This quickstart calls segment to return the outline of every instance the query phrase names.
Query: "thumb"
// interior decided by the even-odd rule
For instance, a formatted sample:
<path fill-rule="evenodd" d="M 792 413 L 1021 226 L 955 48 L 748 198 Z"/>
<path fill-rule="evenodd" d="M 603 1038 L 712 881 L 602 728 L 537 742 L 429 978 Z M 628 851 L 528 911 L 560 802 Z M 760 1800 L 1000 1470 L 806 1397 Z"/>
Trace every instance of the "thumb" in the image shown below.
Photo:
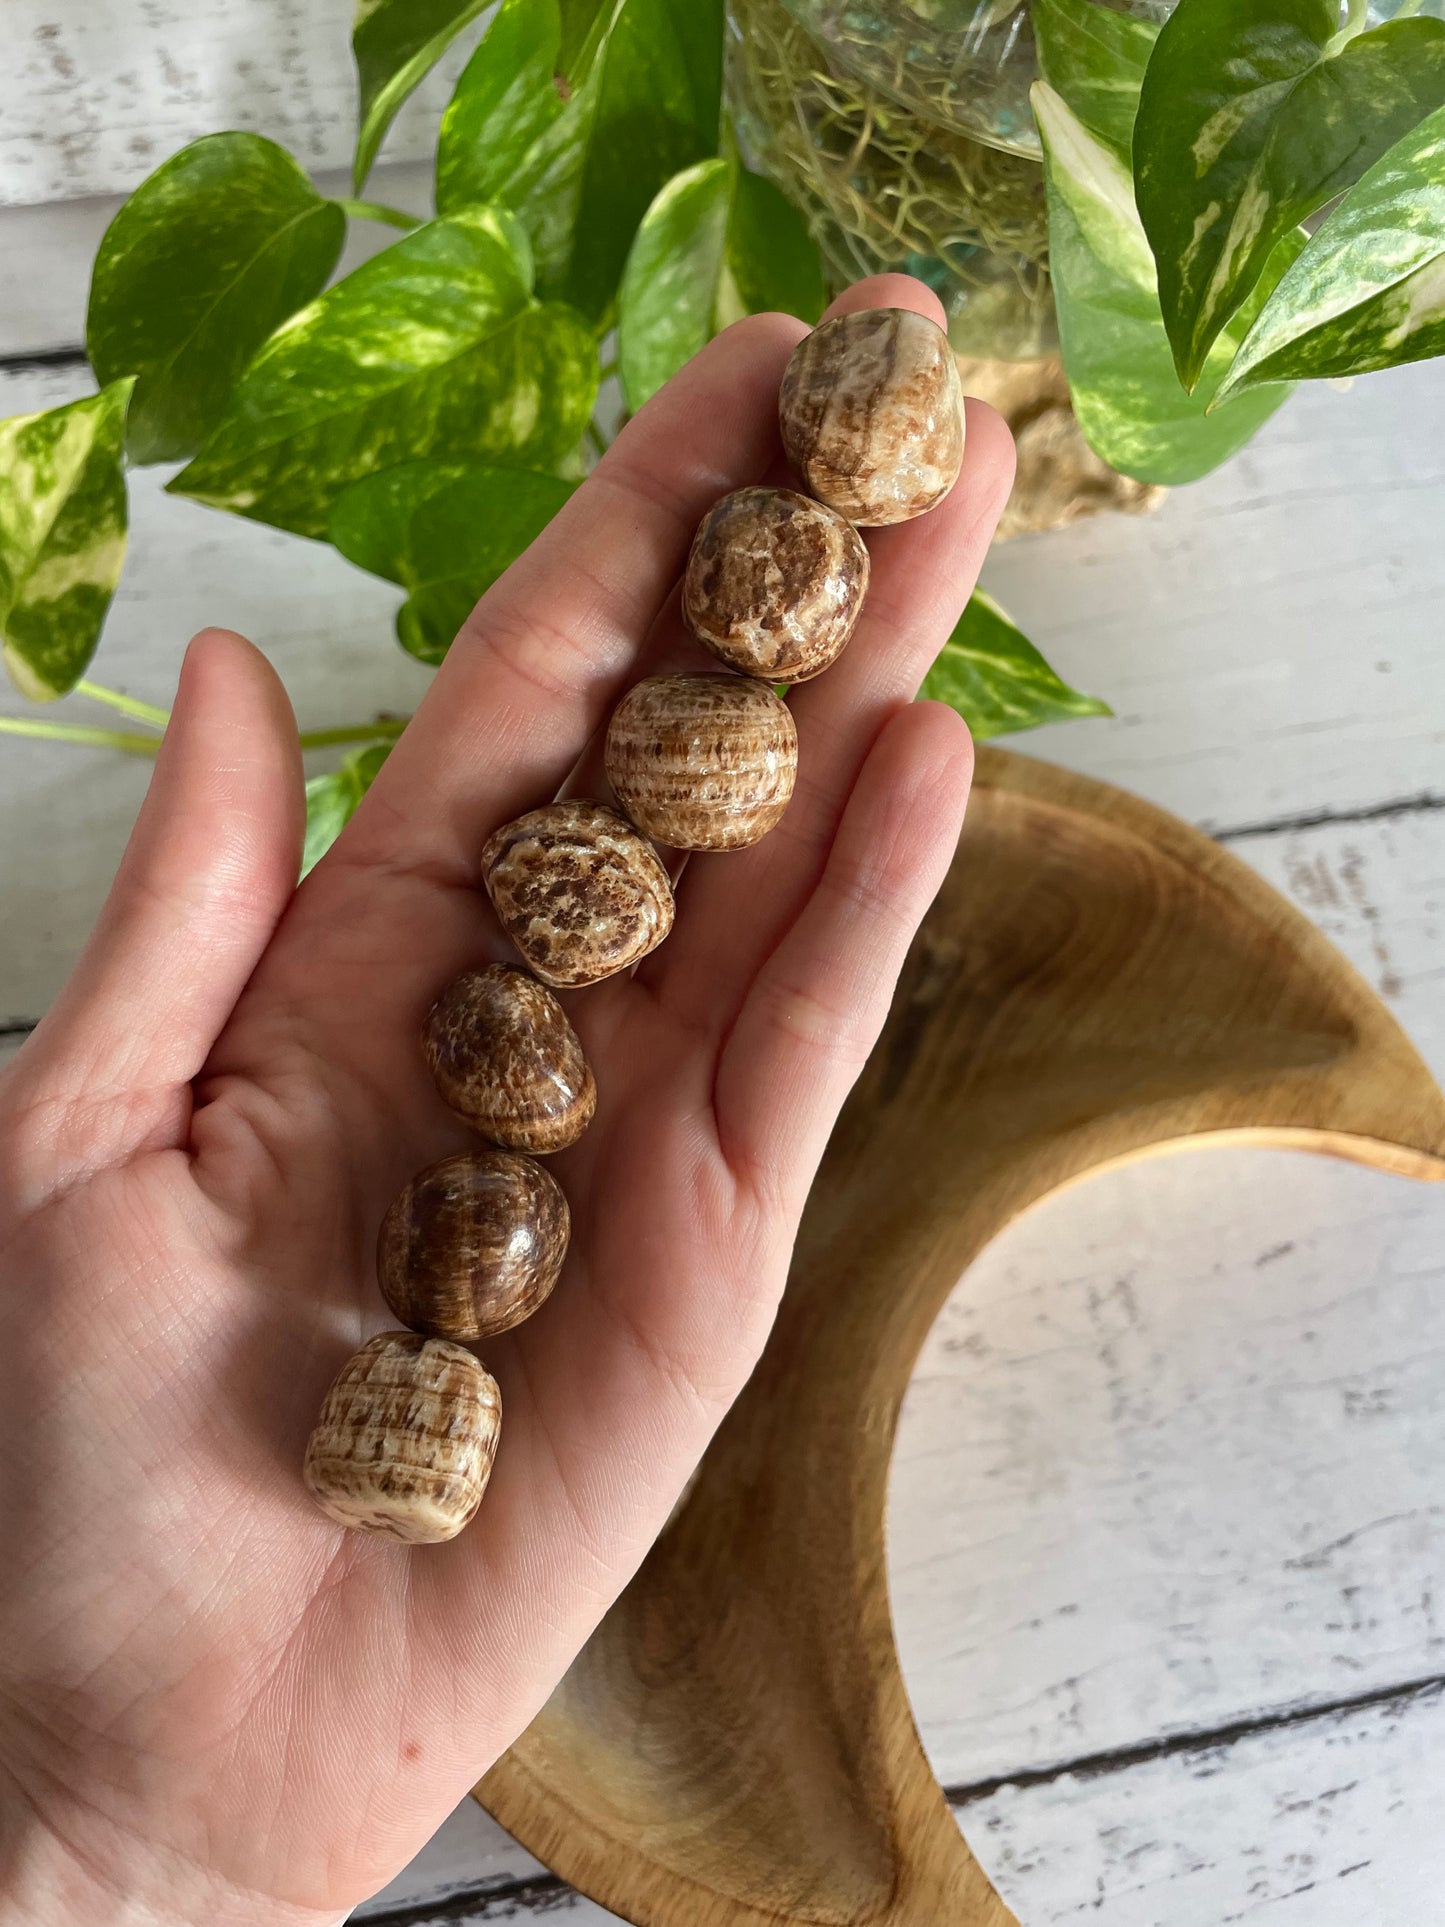
<path fill-rule="evenodd" d="M 117 1162 L 138 1150 L 183 1141 L 189 1114 L 187 1085 L 200 1070 L 293 894 L 299 870 L 305 804 L 295 718 L 280 680 L 262 654 L 237 634 L 210 629 L 190 643 L 152 781 L 106 903 L 71 978 L 12 1065 L 7 1084 L 12 1106 L 46 1120 L 50 1188 L 81 1170 Z"/>

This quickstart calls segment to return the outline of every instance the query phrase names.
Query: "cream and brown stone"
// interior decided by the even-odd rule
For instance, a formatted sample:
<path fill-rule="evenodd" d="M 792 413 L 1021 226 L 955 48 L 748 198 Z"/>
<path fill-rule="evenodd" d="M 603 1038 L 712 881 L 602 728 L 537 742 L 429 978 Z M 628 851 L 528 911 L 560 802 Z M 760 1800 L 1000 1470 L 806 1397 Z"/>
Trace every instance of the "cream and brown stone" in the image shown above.
<path fill-rule="evenodd" d="M 822 323 L 801 342 L 788 363 L 780 393 L 780 424 L 785 451 L 810 494 L 860 525 L 875 526 L 909 521 L 935 507 L 948 493 L 961 471 L 965 431 L 963 394 L 953 354 L 943 331 L 928 319 L 905 309 L 877 309 L 842 315 Z"/>
<path fill-rule="evenodd" d="M 501 827 L 483 848 L 481 863 L 484 884 L 505 930 L 533 972 L 549 987 L 572 988 L 594 983 L 637 963 L 665 939 L 672 926 L 675 905 L 667 875 L 650 844 L 619 812 L 594 800 L 571 800 L 545 805 Z"/>
<path fill-rule="evenodd" d="M 869 580 L 869 555 L 861 536 L 842 514 L 793 490 L 758 486 L 741 489 L 722 498 L 701 520 L 683 577 L 683 617 L 693 635 L 727 666 L 772 682 L 803 682 L 825 671 L 845 649 L 861 611 Z"/>
<path fill-rule="evenodd" d="M 736 850 L 758 841 L 780 821 L 792 794 L 797 771 L 797 731 L 787 706 L 767 683 L 737 675 L 661 675 L 641 681 L 618 704 L 608 728 L 605 756 L 608 780 L 629 817 L 650 836 L 675 847 L 696 851 Z"/>
<path fill-rule="evenodd" d="M 452 1539 L 474 1517 L 490 1477 L 500 1434 L 501 1406 L 499 1387 L 484 1367 L 459 1345 L 406 1332 L 387 1332 L 372 1339 L 348 1361 L 328 1392 L 306 1450 L 304 1481 L 321 1509 L 340 1525 L 413 1543 L 432 1543 Z"/>
<path fill-rule="evenodd" d="M 551 1175 L 533 1159 L 510 1152 L 488 1149 L 446 1158 L 425 1169 L 407 1184 L 385 1214 L 378 1238 L 377 1275 L 382 1294 L 396 1318 L 416 1331 L 453 1340 L 475 1340 L 501 1334 L 528 1319 L 550 1295 L 560 1274 L 569 1242 L 570 1218 L 565 1196 Z"/>
<path fill-rule="evenodd" d="M 528 973 L 511 966 L 495 965 L 465 972 L 444 991 L 429 1011 L 423 1027 L 423 1049 L 441 1097 L 455 1114 L 498 1146 L 537 1155 L 551 1153 L 575 1142 L 590 1121 L 596 1105 L 596 1083 L 579 1041 L 557 997 Z"/>

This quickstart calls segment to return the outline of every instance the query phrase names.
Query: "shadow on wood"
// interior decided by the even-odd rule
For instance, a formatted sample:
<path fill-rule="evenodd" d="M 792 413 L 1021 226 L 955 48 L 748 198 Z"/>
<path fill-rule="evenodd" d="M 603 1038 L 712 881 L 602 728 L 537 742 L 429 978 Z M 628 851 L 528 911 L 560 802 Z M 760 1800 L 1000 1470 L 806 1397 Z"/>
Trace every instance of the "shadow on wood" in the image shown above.
<path fill-rule="evenodd" d="M 883 1552 L 887 1470 L 901 1400 L 928 1328 L 971 1260 L 1011 1218 L 1048 1192 L 1122 1160 L 1198 1143 L 1242 1140 L 1331 1152 L 1416 1178 L 1445 1178 L 1445 1099 L 1385 1007 L 1317 930 L 1234 857 L 1188 826 L 1120 792 L 1017 755 L 983 752 L 967 828 L 951 873 L 911 953 L 886 1031 L 835 1133 L 806 1214 L 787 1293 L 765 1356 L 707 1455 L 689 1499 L 532 1727 L 477 1789 L 480 1800 L 526 1847 L 583 1892 L 640 1927 L 1006 1927 L 1014 1921 L 966 1847 L 918 1742 L 893 1644 Z"/>

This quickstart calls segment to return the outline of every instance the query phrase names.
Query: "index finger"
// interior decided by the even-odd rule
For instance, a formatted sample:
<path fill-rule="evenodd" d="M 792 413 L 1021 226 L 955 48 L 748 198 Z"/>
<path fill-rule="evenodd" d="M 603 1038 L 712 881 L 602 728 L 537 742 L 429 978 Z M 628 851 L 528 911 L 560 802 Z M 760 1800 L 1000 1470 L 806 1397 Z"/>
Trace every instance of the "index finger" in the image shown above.
<path fill-rule="evenodd" d="M 642 409 L 542 535 L 481 599 L 444 661 L 430 690 L 341 840 L 345 861 L 412 868 L 462 883 L 475 883 L 481 846 L 495 825 L 551 797 L 627 680 L 649 628 L 681 572 L 698 520 L 719 496 L 761 474 L 778 452 L 777 395 L 784 366 L 807 325 L 784 314 L 760 314 L 738 322 L 716 338 Z"/>

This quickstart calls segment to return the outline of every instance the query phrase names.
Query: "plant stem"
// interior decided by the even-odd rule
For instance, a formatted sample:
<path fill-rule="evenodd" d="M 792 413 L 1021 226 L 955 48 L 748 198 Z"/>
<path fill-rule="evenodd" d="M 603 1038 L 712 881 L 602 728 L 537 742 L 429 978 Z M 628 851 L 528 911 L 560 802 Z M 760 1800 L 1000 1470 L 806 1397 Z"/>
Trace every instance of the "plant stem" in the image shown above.
<path fill-rule="evenodd" d="M 336 202 L 348 216 L 380 222 L 408 232 L 423 224 L 423 218 L 389 206 L 371 201 L 346 198 L 338 198 Z"/>
<path fill-rule="evenodd" d="M 160 738 L 93 728 L 0 716 L 0 733 L 115 749 L 130 754 L 154 758 L 160 746 Z"/>
<path fill-rule="evenodd" d="M 131 754 L 154 758 L 160 747 L 159 737 L 30 719 L 0 716 L 0 733 L 96 747 L 105 747 Z M 329 727 L 300 734 L 299 741 L 303 750 L 334 746 L 397 740 L 410 718 L 385 718 L 370 723 Z M 93 693 L 87 685 L 77 685 L 77 690 Z"/>
<path fill-rule="evenodd" d="M 605 455 L 610 445 L 593 420 L 589 420 L 584 431 L 586 437 L 598 457 Z"/>
<path fill-rule="evenodd" d="M 73 686 L 73 693 L 110 707 L 127 716 L 150 723 L 163 730 L 169 722 L 169 712 L 158 707 L 127 696 L 106 686 L 83 680 Z"/>
<path fill-rule="evenodd" d="M 619 372 L 620 362 L 620 357 L 614 356 L 611 360 L 601 366 L 599 370 L 599 382 L 607 380 Z"/>
<path fill-rule="evenodd" d="M 394 741 L 401 735 L 410 718 L 386 718 L 367 724 L 337 726 L 301 733 L 299 740 L 302 750 L 331 746 L 374 742 L 380 740 Z"/>

